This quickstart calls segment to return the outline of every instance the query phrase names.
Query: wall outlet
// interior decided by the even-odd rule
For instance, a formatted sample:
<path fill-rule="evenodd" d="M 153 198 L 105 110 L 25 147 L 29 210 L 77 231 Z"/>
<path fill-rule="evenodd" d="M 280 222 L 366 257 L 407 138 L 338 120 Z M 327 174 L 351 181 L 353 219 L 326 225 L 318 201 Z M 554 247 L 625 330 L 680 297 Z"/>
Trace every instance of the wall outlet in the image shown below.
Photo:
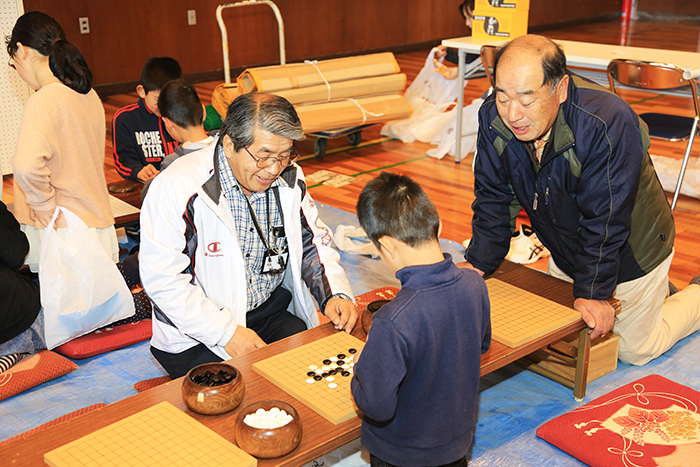
<path fill-rule="evenodd" d="M 83 34 L 89 34 L 90 32 L 89 19 L 88 17 L 80 17 L 79 19 L 79 23 L 80 33 Z"/>
<path fill-rule="evenodd" d="M 196 25 L 197 21 L 196 16 L 196 10 L 189 10 L 187 11 L 188 17 L 188 25 Z"/>

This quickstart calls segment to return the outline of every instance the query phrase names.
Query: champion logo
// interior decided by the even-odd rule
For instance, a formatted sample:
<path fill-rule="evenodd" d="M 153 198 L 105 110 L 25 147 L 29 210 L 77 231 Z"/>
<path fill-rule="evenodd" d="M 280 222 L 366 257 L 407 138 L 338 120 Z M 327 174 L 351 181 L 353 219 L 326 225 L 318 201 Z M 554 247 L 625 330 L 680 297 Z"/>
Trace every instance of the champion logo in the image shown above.
<path fill-rule="evenodd" d="M 212 253 L 217 253 L 221 251 L 221 243 L 219 242 L 211 242 L 211 243 L 207 245 L 207 250 Z"/>

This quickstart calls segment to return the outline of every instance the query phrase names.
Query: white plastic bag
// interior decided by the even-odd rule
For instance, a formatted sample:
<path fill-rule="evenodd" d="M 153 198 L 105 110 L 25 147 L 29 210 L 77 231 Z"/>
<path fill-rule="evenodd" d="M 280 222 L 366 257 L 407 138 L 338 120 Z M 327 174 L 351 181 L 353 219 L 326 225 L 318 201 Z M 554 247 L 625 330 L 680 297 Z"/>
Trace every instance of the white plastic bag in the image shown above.
<path fill-rule="evenodd" d="M 472 103 L 463 108 L 462 119 L 462 129 L 461 152 L 460 159 L 466 158 L 467 154 L 475 150 L 478 130 L 478 111 L 484 100 L 480 98 L 472 100 Z M 455 146 L 456 136 L 455 132 L 457 113 L 457 109 L 455 108 L 445 114 L 449 115 L 449 121 L 443 125 L 440 132 L 430 143 L 439 145 L 437 147 L 427 151 L 427 155 L 440 159 L 447 154 L 455 156 Z"/>
<path fill-rule="evenodd" d="M 445 111 L 457 98 L 459 91 L 459 80 L 449 80 L 442 75 L 435 72 L 433 57 L 438 48 L 434 48 L 429 53 L 423 68 L 404 94 L 412 109 L 412 114 L 408 119 L 388 121 L 381 129 L 381 134 L 399 139 L 405 143 L 411 143 L 417 140 L 424 142 L 429 142 L 437 135 L 449 116 L 445 117 Z"/>
<path fill-rule="evenodd" d="M 53 217 L 45 231 L 41 243 L 39 261 L 39 272 L 41 303 L 44 310 L 45 336 L 48 349 L 52 349 L 75 338 L 135 313 L 132 296 L 115 264 L 97 237 L 80 218 L 64 207 L 57 207 Z M 59 212 L 63 212 L 68 228 L 60 235 L 54 228 L 54 224 Z"/>
<path fill-rule="evenodd" d="M 404 96 L 413 108 L 420 107 L 423 101 L 424 101 L 436 106 L 453 102 L 457 98 L 459 90 L 459 79 L 449 80 L 439 73 L 435 72 L 434 57 L 437 48 L 433 48 L 427 56 L 424 66 L 416 78 L 405 92 Z"/>

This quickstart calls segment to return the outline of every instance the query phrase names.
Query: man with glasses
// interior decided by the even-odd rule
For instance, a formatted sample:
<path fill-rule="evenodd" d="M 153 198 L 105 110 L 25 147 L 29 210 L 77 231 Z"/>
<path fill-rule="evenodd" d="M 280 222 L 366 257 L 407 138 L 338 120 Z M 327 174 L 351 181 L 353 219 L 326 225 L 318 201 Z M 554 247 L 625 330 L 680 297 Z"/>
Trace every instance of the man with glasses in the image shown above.
<path fill-rule="evenodd" d="M 350 285 L 339 263 L 339 256 L 331 246 L 331 232 L 318 217 L 316 205 L 308 192 L 301 168 L 294 163 L 299 157 L 292 143 L 305 138 L 300 121 L 293 106 L 286 99 L 270 94 L 254 93 L 239 96 L 229 108 L 216 144 L 177 160 L 152 183 L 141 213 L 141 248 L 140 269 L 143 286 L 154 304 L 152 353 L 172 377 L 179 377 L 198 364 L 230 358 L 320 324 L 312 296 L 336 328 L 350 332 L 359 318 Z"/>
<path fill-rule="evenodd" d="M 475 183 L 471 240 L 466 257 L 469 264 L 483 274 L 493 273 L 508 252 L 517 214 L 524 208 L 538 237 L 551 253 L 548 271 L 551 275 L 573 282 L 574 306 L 588 325 L 591 339 L 613 331 L 620 336 L 619 359 L 626 363 L 642 365 L 666 352 L 679 340 L 700 329 L 700 275 L 683 290 L 669 297 L 668 273 L 674 252 L 675 227 L 670 207 L 649 157 L 649 139 L 647 127 L 627 104 L 610 91 L 567 71 L 565 53 L 552 41 L 542 36 L 528 35 L 517 38 L 502 48 L 496 56 L 494 93 L 480 107 L 478 146 L 474 167 Z M 621 300 L 621 311 L 618 316 L 606 300 L 612 296 Z"/>

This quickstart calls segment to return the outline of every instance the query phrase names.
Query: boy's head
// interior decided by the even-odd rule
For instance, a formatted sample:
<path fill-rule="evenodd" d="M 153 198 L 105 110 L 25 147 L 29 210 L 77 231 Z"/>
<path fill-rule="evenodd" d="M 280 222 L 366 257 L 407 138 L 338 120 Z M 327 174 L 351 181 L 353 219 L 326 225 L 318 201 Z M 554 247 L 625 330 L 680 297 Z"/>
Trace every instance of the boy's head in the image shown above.
<path fill-rule="evenodd" d="M 145 102 L 148 108 L 160 117 L 158 107 L 158 99 L 160 91 L 164 85 L 168 82 L 182 77 L 182 70 L 178 62 L 174 59 L 170 57 L 152 57 L 148 59 L 143 68 L 140 83 L 137 87 L 137 93 Z"/>
<path fill-rule="evenodd" d="M 183 129 L 192 129 L 202 127 L 204 118 L 204 108 L 193 85 L 182 79 L 177 79 L 168 82 L 161 88 L 157 104 L 161 116 L 166 123 L 166 127 L 173 137 L 178 141 L 183 142 L 173 132 L 171 128 L 173 124 Z"/>
<path fill-rule="evenodd" d="M 414 181 L 409 177 L 383 171 L 379 176 L 366 184 L 359 197 L 356 208 L 360 224 L 377 248 L 380 248 L 380 239 L 385 236 L 391 237 L 413 248 L 420 248 L 431 242 L 437 242 L 440 228 L 440 220 L 437 210 L 419 184 Z"/>

